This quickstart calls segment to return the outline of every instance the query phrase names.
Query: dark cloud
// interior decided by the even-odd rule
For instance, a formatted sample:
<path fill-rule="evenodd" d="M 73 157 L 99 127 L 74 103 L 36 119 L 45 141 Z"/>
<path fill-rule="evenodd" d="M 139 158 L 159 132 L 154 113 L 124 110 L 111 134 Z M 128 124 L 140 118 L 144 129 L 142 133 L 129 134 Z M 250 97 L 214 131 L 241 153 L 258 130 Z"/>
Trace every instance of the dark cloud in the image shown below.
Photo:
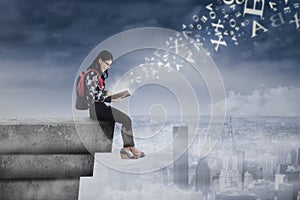
<path fill-rule="evenodd" d="M 200 39 L 204 44 L 203 46 L 211 55 L 215 61 L 222 61 L 232 57 L 231 67 L 238 66 L 240 62 L 249 61 L 271 61 L 292 60 L 295 62 L 300 62 L 300 35 L 295 23 L 290 23 L 297 12 L 299 17 L 299 9 L 293 4 L 300 3 L 296 0 L 290 0 L 287 5 L 282 1 L 276 3 L 276 11 L 272 10 L 266 1 L 262 19 L 260 16 L 248 14 L 244 14 L 244 4 L 233 3 L 234 8 L 228 5 L 220 4 L 215 1 L 201 1 L 190 13 L 185 21 L 186 26 L 185 31 L 190 31 L 188 25 L 193 24 L 194 26 L 192 35 L 198 35 Z M 228 32 L 234 31 L 239 44 L 237 47 L 232 39 L 231 34 L 223 35 L 223 39 L 227 42 L 227 47 L 220 45 L 218 52 L 215 52 L 215 45 L 211 43 L 211 39 L 216 40 L 215 32 L 215 28 L 210 25 L 217 22 L 219 20 Z M 269 30 L 263 34 L 261 30 L 257 32 L 257 36 L 252 38 L 252 24 L 254 20 Z M 203 16 L 207 18 L 207 22 L 195 22 L 193 19 L 193 15 L 198 16 L 200 20 Z M 236 25 L 235 26 L 241 28 L 237 31 L 228 24 L 230 19 L 235 21 Z M 217 17 L 213 19 L 210 15 L 210 10 L 205 6 L 210 5 Z M 245 27 L 241 26 L 242 22 L 245 24 L 246 20 L 248 24 Z M 237 12 L 241 12 L 241 17 L 237 17 Z M 199 31 L 196 27 L 199 23 L 201 26 Z M 229 18 L 225 19 L 225 14 L 228 14 Z M 290 8 L 290 12 L 286 11 L 285 8 Z M 223 33 L 225 31 L 220 28 Z"/>
<path fill-rule="evenodd" d="M 67 56 L 54 56 L 60 54 L 56 51 L 64 51 L 71 57 L 83 59 L 81 55 L 85 55 L 95 46 L 106 38 L 122 31 L 134 28 L 149 26 L 157 26 L 180 30 L 182 23 L 188 23 L 192 21 L 191 16 L 196 13 L 200 15 L 204 15 L 208 14 L 205 6 L 211 3 L 217 3 L 213 1 L 200 1 L 195 0 L 185 1 L 158 0 L 144 1 L 135 0 L 135 1 L 120 0 L 114 1 L 106 0 L 102 1 L 90 0 L 86 1 L 56 0 L 43 1 L 29 0 L 25 1 L 19 0 L 6 1 L 0 0 L 0 53 L 5 58 L 10 58 L 31 59 L 34 57 L 42 57 L 53 53 L 53 60 L 69 62 Z M 299 37 L 295 29 L 287 23 L 281 27 L 275 28 L 270 27 L 270 17 L 272 13 L 270 9 L 266 9 L 265 18 L 261 23 L 269 29 L 269 31 L 253 39 L 250 38 L 251 26 L 247 27 L 247 34 L 240 46 L 236 48 L 228 43 L 229 47 L 215 56 L 240 55 L 240 59 L 263 59 L 298 58 L 298 52 L 292 49 L 299 49 Z M 246 15 L 247 19 L 256 19 L 257 18 Z M 227 9 L 230 15 L 234 15 L 233 11 Z M 291 51 L 280 51 L 280 49 L 289 49 L 290 47 Z M 240 5 L 235 9 L 243 9 Z M 286 35 L 290 36 L 288 39 Z"/>
<path fill-rule="evenodd" d="M 20 0 L 6 1 L 2 0 L 0 3 L 3 12 L 0 12 L 0 52 L 3 59 L 23 59 L 42 58 L 51 54 L 53 57 L 53 63 L 58 62 L 65 62 L 70 64 L 77 59 L 77 62 L 95 46 L 108 37 L 128 29 L 147 26 L 157 26 L 174 29 L 178 27 L 179 21 L 183 19 L 189 12 L 196 3 L 196 1 L 159 1 L 155 0 L 149 1 L 80 1 L 60 0 L 40 1 L 30 0 L 24 1 Z M 64 51 L 69 53 L 64 54 L 76 59 L 70 62 L 69 57 L 57 57 L 54 55 L 61 55 L 56 51 Z"/>
<path fill-rule="evenodd" d="M 280 27 L 271 29 L 267 32 L 260 35 L 255 38 L 249 38 L 238 46 L 234 48 L 225 49 L 222 56 L 218 59 L 218 54 L 215 54 L 214 56 L 216 60 L 223 60 L 226 56 L 230 57 L 234 56 L 231 63 L 231 67 L 244 67 L 239 63 L 247 62 L 258 63 L 264 63 L 265 65 L 270 62 L 270 64 L 265 67 L 273 68 L 272 63 L 282 63 L 282 66 L 277 67 L 277 72 L 279 73 L 289 68 L 291 73 L 300 72 L 300 70 L 297 66 L 300 61 L 300 30 L 294 29 L 296 28 L 292 26 L 287 24 Z M 286 62 L 286 64 L 283 63 Z"/>

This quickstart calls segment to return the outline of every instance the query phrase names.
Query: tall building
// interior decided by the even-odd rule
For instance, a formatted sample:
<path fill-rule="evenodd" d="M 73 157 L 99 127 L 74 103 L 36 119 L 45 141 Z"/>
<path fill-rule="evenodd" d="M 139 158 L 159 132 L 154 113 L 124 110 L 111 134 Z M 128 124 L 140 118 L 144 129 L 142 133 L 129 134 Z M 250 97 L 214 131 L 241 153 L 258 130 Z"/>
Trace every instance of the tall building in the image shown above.
<path fill-rule="evenodd" d="M 271 199 L 273 200 L 276 194 L 276 192 L 274 188 L 274 183 L 270 181 L 262 180 L 262 179 L 252 183 L 249 187 L 251 187 L 251 191 L 257 196 L 257 198 L 266 200 L 267 199 Z"/>
<path fill-rule="evenodd" d="M 242 189 L 241 174 L 238 173 L 238 171 L 229 171 L 221 170 L 221 172 L 219 176 L 219 189 L 221 192 L 226 191 L 233 191 L 240 190 Z"/>
<path fill-rule="evenodd" d="M 300 165 L 300 148 L 298 148 L 298 165 Z"/>
<path fill-rule="evenodd" d="M 284 164 L 280 164 L 279 167 L 279 172 L 280 174 L 284 174 L 288 168 L 288 165 Z"/>
<path fill-rule="evenodd" d="M 221 191 L 236 190 L 241 190 L 242 188 L 242 174 L 244 162 L 244 152 L 242 151 L 237 151 L 232 125 L 232 119 L 230 116 L 229 126 L 227 136 L 225 133 L 225 137 L 222 142 L 223 144 L 223 151 L 222 162 L 223 160 L 221 172 L 219 178 L 219 190 Z"/>
<path fill-rule="evenodd" d="M 237 152 L 238 166 L 238 170 L 239 172 L 242 176 L 242 183 L 244 183 L 244 179 L 245 167 L 245 151 L 239 151 Z"/>
<path fill-rule="evenodd" d="M 290 153 L 291 155 L 291 163 L 295 168 L 297 165 L 297 152 L 294 150 L 293 149 Z"/>
<path fill-rule="evenodd" d="M 172 172 L 171 171 L 171 167 L 166 167 L 162 169 L 161 168 L 162 183 L 165 185 L 167 185 L 173 182 L 171 182 L 172 180 L 172 175 L 171 177 Z"/>
<path fill-rule="evenodd" d="M 209 192 L 210 184 L 210 170 L 207 161 L 204 159 L 199 159 L 196 169 L 196 176 L 195 185 L 196 191 L 201 191 L 204 196 L 207 196 Z"/>
<path fill-rule="evenodd" d="M 290 145 L 288 143 L 284 142 L 279 142 L 281 143 L 276 144 L 276 147 L 273 152 L 274 152 L 274 154 L 278 156 L 278 162 L 281 163 L 285 163 L 286 161 L 287 156 L 290 151 L 292 150 Z"/>
<path fill-rule="evenodd" d="M 286 159 L 286 164 L 291 165 L 292 165 L 292 157 L 291 153 L 288 153 Z"/>
<path fill-rule="evenodd" d="M 237 152 L 233 152 L 232 156 L 231 157 L 231 170 L 234 171 L 239 171 L 239 169 L 238 156 Z"/>
<path fill-rule="evenodd" d="M 293 185 L 288 183 L 281 183 L 279 186 L 278 193 L 277 191 L 277 196 L 279 200 L 281 199 L 288 200 L 293 200 Z"/>
<path fill-rule="evenodd" d="M 276 165 L 276 160 L 274 155 L 268 152 L 262 155 L 261 156 L 259 160 L 261 168 L 262 166 L 263 171 L 263 175 L 264 179 L 269 180 L 274 180 L 274 177 Z"/>
<path fill-rule="evenodd" d="M 247 188 L 253 181 L 253 175 L 247 171 L 244 173 L 244 187 Z"/>
<path fill-rule="evenodd" d="M 211 183 L 211 187 L 213 192 L 212 193 L 212 199 L 215 199 L 215 195 L 218 191 L 219 193 L 219 175 L 212 177 Z"/>
<path fill-rule="evenodd" d="M 300 191 L 298 191 L 297 198 L 297 200 L 300 200 Z"/>
<path fill-rule="evenodd" d="M 232 121 L 232 117 L 230 115 L 229 128 L 228 134 L 229 144 L 228 144 L 230 147 L 232 152 L 237 152 L 236 144 L 233 131 Z"/>
<path fill-rule="evenodd" d="M 297 162 L 297 152 L 294 150 L 292 150 L 287 154 L 286 159 L 286 164 L 291 165 L 295 167 L 296 167 L 298 163 Z"/>
<path fill-rule="evenodd" d="M 280 174 L 276 174 L 275 177 L 275 186 L 274 184 L 275 190 L 278 190 L 279 188 L 279 186 L 282 182 L 283 183 L 287 181 L 286 175 Z"/>
<path fill-rule="evenodd" d="M 300 181 L 299 176 L 299 171 L 295 169 L 293 170 L 286 170 L 284 173 L 287 177 L 288 182 L 299 181 Z"/>
<path fill-rule="evenodd" d="M 189 158 L 188 151 L 188 127 L 186 126 L 181 126 L 179 127 L 173 127 L 173 155 L 174 159 L 173 168 L 174 172 L 173 173 L 173 178 L 174 184 L 181 188 L 184 188 L 188 187 L 189 183 L 189 169 L 188 156 Z"/>
<path fill-rule="evenodd" d="M 222 164 L 222 170 L 226 171 L 226 172 L 231 170 L 231 160 L 232 162 L 231 156 L 227 155 L 223 155 Z"/>

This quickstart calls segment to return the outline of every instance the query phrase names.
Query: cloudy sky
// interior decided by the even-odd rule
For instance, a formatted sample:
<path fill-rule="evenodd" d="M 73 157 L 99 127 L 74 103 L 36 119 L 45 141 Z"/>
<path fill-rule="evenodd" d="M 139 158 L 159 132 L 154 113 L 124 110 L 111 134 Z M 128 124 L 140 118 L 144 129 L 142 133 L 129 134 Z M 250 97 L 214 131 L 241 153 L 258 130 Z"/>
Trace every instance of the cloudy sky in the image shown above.
<path fill-rule="evenodd" d="M 29 117 L 72 117 L 72 91 L 77 72 L 82 62 L 94 47 L 111 36 L 130 29 L 144 27 L 160 27 L 182 31 L 182 24 L 189 24 L 193 22 L 192 15 L 209 16 L 209 10 L 205 7 L 211 3 L 217 6 L 217 2 L 191 0 L 177 1 L 166 0 L 134 1 L 119 0 L 115 1 L 101 0 L 102 1 L 90 0 L 83 1 L 75 0 L 57 0 L 43 1 L 29 0 L 25 1 L 19 0 L 4 1 L 0 0 L 0 90 L 1 94 L 0 105 L 0 118 Z M 295 23 L 289 23 L 295 13 L 300 12 L 293 6 L 296 1 L 290 1 L 291 12 L 285 14 L 283 10 L 284 5 L 278 5 L 278 11 L 274 12 L 266 5 L 265 18 L 262 22 L 257 18 L 253 18 L 261 23 L 268 31 L 264 33 L 260 33 L 257 37 L 251 38 L 251 26 L 244 27 L 245 31 L 238 46 L 228 43 L 227 47 L 221 46 L 218 52 L 210 52 L 211 57 L 221 72 L 225 87 L 228 102 L 227 111 L 234 115 L 265 115 L 300 116 L 300 108 L 298 104 L 300 98 L 299 66 L 300 60 L 300 32 Z M 276 27 L 272 27 L 270 17 L 277 12 L 281 12 L 285 23 Z M 110 75 L 111 80 L 114 80 L 124 72 L 113 65 Z M 213 49 L 213 45 L 206 43 L 204 47 L 209 51 Z M 142 103 L 136 107 L 143 107 Z M 234 14 L 228 11 L 230 16 Z M 206 41 L 210 40 L 208 35 Z M 213 28 L 208 29 L 213 32 Z M 153 100 L 153 104 L 158 103 Z M 247 17 L 251 20 L 252 16 Z"/>

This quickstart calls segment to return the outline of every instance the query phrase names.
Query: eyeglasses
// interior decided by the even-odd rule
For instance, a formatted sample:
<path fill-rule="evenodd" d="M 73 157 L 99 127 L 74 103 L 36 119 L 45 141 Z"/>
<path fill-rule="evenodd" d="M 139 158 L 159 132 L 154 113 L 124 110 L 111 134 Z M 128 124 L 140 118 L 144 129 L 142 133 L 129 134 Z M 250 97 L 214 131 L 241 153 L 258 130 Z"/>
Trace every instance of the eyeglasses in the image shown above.
<path fill-rule="evenodd" d="M 110 64 L 105 61 L 103 62 L 108 66 L 106 67 L 110 68 L 112 63 Z"/>

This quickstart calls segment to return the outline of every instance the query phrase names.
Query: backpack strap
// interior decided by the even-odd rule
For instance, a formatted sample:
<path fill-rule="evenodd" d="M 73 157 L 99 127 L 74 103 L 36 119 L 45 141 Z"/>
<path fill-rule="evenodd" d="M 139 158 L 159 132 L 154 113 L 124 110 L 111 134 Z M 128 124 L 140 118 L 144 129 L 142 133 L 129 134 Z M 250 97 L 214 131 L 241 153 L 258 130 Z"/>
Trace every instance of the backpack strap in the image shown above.
<path fill-rule="evenodd" d="M 84 94 L 84 78 L 85 74 L 84 72 L 80 72 L 78 84 L 77 82 L 77 91 L 79 96 L 83 96 Z"/>

